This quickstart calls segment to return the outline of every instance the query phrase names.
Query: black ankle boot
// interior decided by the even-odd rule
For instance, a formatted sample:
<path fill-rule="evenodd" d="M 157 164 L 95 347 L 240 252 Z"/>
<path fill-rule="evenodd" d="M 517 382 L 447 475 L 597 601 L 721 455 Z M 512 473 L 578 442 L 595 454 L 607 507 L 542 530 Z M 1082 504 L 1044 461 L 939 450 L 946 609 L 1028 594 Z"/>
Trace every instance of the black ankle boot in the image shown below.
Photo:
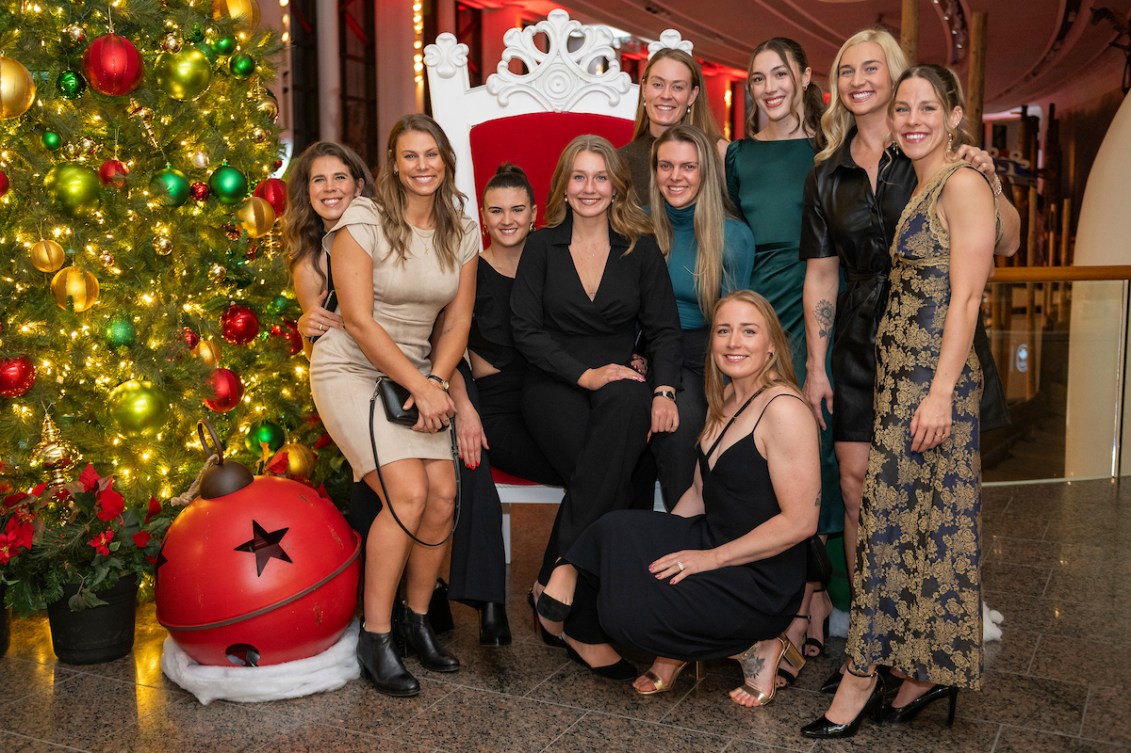
<path fill-rule="evenodd" d="M 367 631 L 363 625 L 360 631 L 357 648 L 357 658 L 363 674 L 378 691 L 391 696 L 404 697 L 417 695 L 420 690 L 419 682 L 407 671 L 396 650 L 392 633 L 375 633 Z"/>
<path fill-rule="evenodd" d="M 479 609 L 480 615 L 480 621 L 479 644 L 489 646 L 499 646 L 512 644 L 512 637 L 504 605 L 499 603 L 487 602 Z"/>
<path fill-rule="evenodd" d="M 402 656 L 408 656 L 415 652 L 425 668 L 439 672 L 457 672 L 460 666 L 458 659 L 442 650 L 439 646 L 430 623 L 426 614 L 417 614 L 402 603 L 400 610 L 401 618 L 395 627 L 402 645 Z"/>

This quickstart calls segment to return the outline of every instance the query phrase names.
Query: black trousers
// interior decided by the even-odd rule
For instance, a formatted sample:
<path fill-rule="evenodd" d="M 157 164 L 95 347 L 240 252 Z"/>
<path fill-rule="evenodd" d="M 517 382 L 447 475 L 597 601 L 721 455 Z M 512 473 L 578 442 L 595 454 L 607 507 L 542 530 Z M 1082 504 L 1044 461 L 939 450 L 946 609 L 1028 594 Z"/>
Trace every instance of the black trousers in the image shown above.
<path fill-rule="evenodd" d="M 559 475 L 566 480 L 566 492 L 558 510 L 538 581 L 545 583 L 560 553 L 565 552 L 587 526 L 609 511 L 629 507 L 632 499 L 631 480 L 633 470 L 645 447 L 651 416 L 651 390 L 647 383 L 625 380 L 613 381 L 595 392 L 569 384 L 537 370 L 531 370 L 527 375 L 523 393 L 523 416 L 536 442 Z"/>
<path fill-rule="evenodd" d="M 708 333 L 706 329 L 683 331 L 683 358 L 681 388 L 677 391 L 678 427 L 675 432 L 664 432 L 654 434 L 633 475 L 634 502 L 632 506 L 638 509 L 653 509 L 655 483 L 658 478 L 665 508 L 670 511 L 693 483 L 697 459 L 697 441 L 704 427 L 707 410 L 707 402 L 704 387 L 704 372 Z"/>
<path fill-rule="evenodd" d="M 545 456 L 529 430 L 522 414 L 522 395 L 524 376 L 522 371 L 507 371 L 477 379 L 475 385 L 479 395 L 479 413 L 490 448 L 489 453 L 492 466 L 508 473 L 539 484 L 558 486 L 564 485 L 564 480 Z"/>

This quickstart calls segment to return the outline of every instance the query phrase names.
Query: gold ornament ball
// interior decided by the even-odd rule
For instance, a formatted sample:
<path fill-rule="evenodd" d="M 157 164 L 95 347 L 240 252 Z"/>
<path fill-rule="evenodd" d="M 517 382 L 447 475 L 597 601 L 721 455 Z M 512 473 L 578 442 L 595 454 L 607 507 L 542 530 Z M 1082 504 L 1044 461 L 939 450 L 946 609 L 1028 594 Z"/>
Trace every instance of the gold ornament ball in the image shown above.
<path fill-rule="evenodd" d="M 219 264 L 215 263 L 210 266 L 208 273 L 208 276 L 211 281 L 215 283 L 221 283 L 227 278 L 227 269 Z"/>
<path fill-rule="evenodd" d="M 116 259 L 111 253 L 103 251 L 98 256 L 99 261 L 105 268 L 113 268 L 116 264 Z"/>
<path fill-rule="evenodd" d="M 272 465 L 281 457 L 285 455 L 287 460 L 288 476 L 309 478 L 314 470 L 315 457 L 311 449 L 304 445 L 296 442 L 283 445 L 275 455 L 271 462 Z"/>
<path fill-rule="evenodd" d="M 153 245 L 154 251 L 160 256 L 168 256 L 173 250 L 173 244 L 170 238 L 163 236 L 158 236 L 154 238 Z"/>
<path fill-rule="evenodd" d="M 198 47 L 192 46 L 175 53 L 165 53 L 159 56 L 155 68 L 155 78 L 161 89 L 172 98 L 181 101 L 193 100 L 202 94 L 208 87 L 211 81 L 212 73 L 211 61 L 207 57 Z"/>
<path fill-rule="evenodd" d="M 189 153 L 189 159 L 193 166 L 199 169 L 204 169 L 208 167 L 211 161 L 208 153 L 204 148 L 199 148 Z"/>
<path fill-rule="evenodd" d="M 164 51 L 170 53 L 179 53 L 183 46 L 183 42 L 180 36 L 174 33 L 169 33 L 163 38 L 161 46 Z"/>
<path fill-rule="evenodd" d="M 31 259 L 34 267 L 38 270 L 45 273 L 53 273 L 62 268 L 66 258 L 64 248 L 54 240 L 44 239 L 33 245 L 31 252 Z"/>
<path fill-rule="evenodd" d="M 137 380 L 131 380 L 119 385 L 111 391 L 109 398 L 109 414 L 120 430 L 129 434 L 139 434 L 148 433 L 158 428 L 163 422 L 169 410 L 168 400 L 164 393 L 149 382 Z"/>
<path fill-rule="evenodd" d="M 200 340 L 194 349 L 192 349 L 192 353 L 206 365 L 213 368 L 218 367 L 221 353 L 220 346 L 215 341 L 209 340 Z"/>
<path fill-rule="evenodd" d="M 30 107 L 34 101 L 36 92 L 34 81 L 28 69 L 21 63 L 13 58 L 0 54 L 0 119 L 16 118 L 24 114 Z"/>
<path fill-rule="evenodd" d="M 251 140 L 255 143 L 263 143 L 267 141 L 269 137 L 268 133 L 263 128 L 256 127 L 251 130 L 250 134 Z"/>
<path fill-rule="evenodd" d="M 91 273 L 75 266 L 71 266 L 60 270 L 53 278 L 51 284 L 52 292 L 58 306 L 65 309 L 70 307 L 77 313 L 84 312 L 90 308 L 98 301 L 100 288 L 96 277 Z"/>
<path fill-rule="evenodd" d="M 54 166 L 44 179 L 44 186 L 57 205 L 71 215 L 85 214 L 98 208 L 101 203 L 101 182 L 96 171 L 83 164 L 71 163 L 65 163 Z"/>
<path fill-rule="evenodd" d="M 257 238 L 270 233 L 275 221 L 275 212 L 269 202 L 262 198 L 253 196 L 245 202 L 237 212 L 237 216 L 240 218 L 241 224 L 250 237 Z"/>
<path fill-rule="evenodd" d="M 258 111 L 266 116 L 273 122 L 277 120 L 279 112 L 278 102 L 274 94 L 269 90 L 263 89 L 260 95 L 259 101 L 256 107 Z"/>
<path fill-rule="evenodd" d="M 241 25 L 248 28 L 254 28 L 259 25 L 260 17 L 260 9 L 257 0 L 212 0 L 212 14 L 214 18 L 229 17 Z"/>

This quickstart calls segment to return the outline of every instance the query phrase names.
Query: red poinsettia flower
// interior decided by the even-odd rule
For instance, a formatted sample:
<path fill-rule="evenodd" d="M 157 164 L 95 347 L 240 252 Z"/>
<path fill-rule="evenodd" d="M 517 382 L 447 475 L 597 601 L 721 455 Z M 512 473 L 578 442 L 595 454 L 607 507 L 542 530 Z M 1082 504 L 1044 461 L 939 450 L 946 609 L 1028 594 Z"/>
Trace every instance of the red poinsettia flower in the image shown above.
<path fill-rule="evenodd" d="M 10 547 L 14 549 L 13 554 L 18 553 L 21 549 L 26 550 L 31 548 L 34 537 L 34 527 L 30 513 L 22 515 L 18 513 L 10 518 L 5 528 L 5 534 Z"/>
<path fill-rule="evenodd" d="M 43 482 L 36 486 L 31 490 L 31 494 L 36 497 L 41 497 L 42 493 L 48 486 L 46 482 Z"/>
<path fill-rule="evenodd" d="M 147 512 L 145 518 L 145 523 L 148 524 L 154 516 L 161 512 L 161 503 L 155 497 L 151 496 L 148 505 Z"/>
<path fill-rule="evenodd" d="M 148 543 L 151 537 L 150 533 L 146 530 L 142 530 L 132 535 L 132 538 L 135 546 L 140 549 L 144 548 Z"/>
<path fill-rule="evenodd" d="M 122 495 L 111 488 L 106 488 L 98 493 L 97 498 L 98 505 L 97 516 L 100 520 L 107 521 L 113 520 L 124 512 L 124 499 Z"/>
<path fill-rule="evenodd" d="M 108 556 L 110 553 L 108 546 L 112 539 L 114 534 L 112 530 L 107 530 L 89 540 L 87 544 L 95 549 L 100 555 Z"/>
<path fill-rule="evenodd" d="M 97 472 L 93 467 L 93 465 L 89 463 L 80 474 L 79 480 L 83 487 L 84 491 L 93 491 L 97 486 L 99 481 L 101 480 Z"/>
<path fill-rule="evenodd" d="M 31 494 L 24 492 L 16 492 L 5 497 L 0 505 L 4 509 L 10 509 L 18 505 L 25 500 L 32 498 Z"/>
<path fill-rule="evenodd" d="M 276 458 L 267 466 L 266 471 L 271 474 L 276 475 L 287 475 L 289 464 L 288 454 L 285 452 L 280 452 Z"/>
<path fill-rule="evenodd" d="M 14 553 L 11 551 L 11 547 L 8 536 L 5 534 L 0 533 L 0 566 L 7 565 Z"/>
<path fill-rule="evenodd" d="M 332 439 L 328 433 L 324 433 L 315 442 L 312 447 L 313 450 L 318 450 L 332 443 Z"/>

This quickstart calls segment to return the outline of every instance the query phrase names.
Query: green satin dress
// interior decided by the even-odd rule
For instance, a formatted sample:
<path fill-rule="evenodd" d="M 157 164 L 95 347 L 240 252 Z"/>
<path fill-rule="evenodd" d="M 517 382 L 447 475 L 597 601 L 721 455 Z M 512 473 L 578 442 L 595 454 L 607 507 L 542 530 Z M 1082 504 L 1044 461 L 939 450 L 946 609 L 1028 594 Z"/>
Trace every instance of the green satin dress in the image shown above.
<path fill-rule="evenodd" d="M 773 306 L 791 342 L 794 369 L 799 384 L 804 385 L 806 374 L 806 339 L 802 298 L 806 264 L 799 255 L 805 180 L 814 163 L 815 149 L 808 139 L 764 141 L 748 138 L 730 143 L 725 161 L 727 183 L 730 197 L 751 229 L 757 244 L 750 288 L 766 297 Z M 819 533 L 837 533 L 843 531 L 844 510 L 831 431 L 831 417 L 825 413 L 827 430 L 821 432 L 822 456 L 822 498 Z"/>

